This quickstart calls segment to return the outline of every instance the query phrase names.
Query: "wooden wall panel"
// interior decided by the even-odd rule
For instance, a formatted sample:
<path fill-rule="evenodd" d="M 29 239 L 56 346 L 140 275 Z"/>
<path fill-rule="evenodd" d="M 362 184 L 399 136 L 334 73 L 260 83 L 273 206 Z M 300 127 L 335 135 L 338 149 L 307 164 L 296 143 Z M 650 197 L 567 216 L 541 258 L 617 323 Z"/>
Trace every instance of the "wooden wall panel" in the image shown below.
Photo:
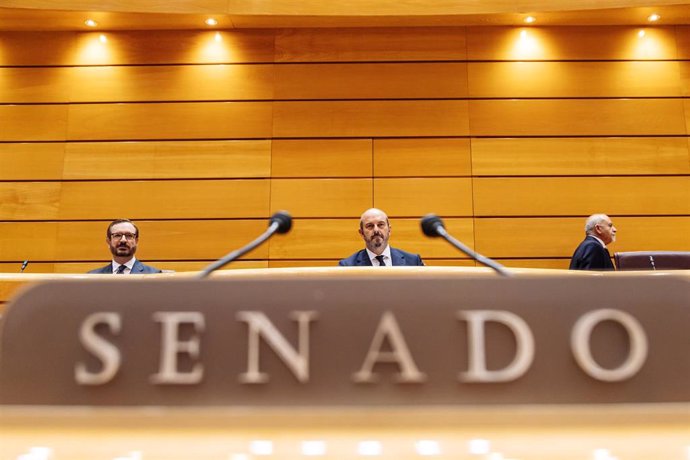
<path fill-rule="evenodd" d="M 82 274 L 105 265 L 108 261 L 102 261 L 98 262 L 35 262 L 28 265 L 24 273 L 37 273 Z M 193 261 L 189 262 L 165 261 L 151 260 L 147 259 L 144 262 L 162 270 L 170 270 L 176 272 L 196 272 L 201 270 L 211 263 L 208 261 Z M 237 260 L 220 270 L 251 269 L 268 268 L 268 262 L 264 260 Z M 0 263 L 0 273 L 17 273 L 22 264 L 10 263 Z M 0 300 L 0 313 L 2 313 L 3 304 Z"/>
<path fill-rule="evenodd" d="M 150 261 L 155 260 L 159 261 L 184 262 L 191 260 L 203 260 L 212 261 L 241 246 L 252 240 L 264 231 L 267 225 L 267 219 L 218 220 L 176 220 L 154 221 L 139 220 L 135 221 L 140 230 L 140 237 L 137 254 L 141 260 Z M 105 241 L 105 235 L 109 221 L 67 222 L 0 222 L 0 233 L 4 236 L 0 241 L 0 262 L 29 260 L 33 262 L 83 262 L 92 265 L 109 260 L 111 256 Z M 262 246 L 243 258 L 267 258 L 268 252 L 267 246 Z"/>
<path fill-rule="evenodd" d="M 673 61 L 585 62 L 490 62 L 468 63 L 469 96 L 479 98 L 518 98 L 541 97 L 557 98 L 570 97 L 674 97 L 681 96 L 681 87 L 679 62 Z"/>
<path fill-rule="evenodd" d="M 464 136 L 469 134 L 467 105 L 467 101 L 459 100 L 425 100 L 421 101 L 396 101 L 292 102 L 276 102 L 274 108 L 274 137 L 363 137 L 386 136 Z"/>
<path fill-rule="evenodd" d="M 371 207 L 372 183 L 371 179 L 272 179 L 271 184 L 270 208 L 272 213 L 282 210 L 288 210 L 295 217 L 316 217 L 320 218 L 335 217 L 359 217 L 364 210 Z"/>
<path fill-rule="evenodd" d="M 101 66 L 77 67 L 69 69 L 71 82 L 69 98 L 71 102 L 114 102 L 202 100 L 207 101 L 238 100 L 269 100 L 273 98 L 273 65 L 240 65 L 215 64 L 209 65 L 165 66 Z M 40 69 L 30 69 L 36 72 Z"/>
<path fill-rule="evenodd" d="M 77 104 L 69 106 L 69 115 L 68 138 L 72 140 L 126 140 L 159 139 L 163 140 L 184 139 L 239 138 L 270 138 L 272 106 L 270 102 L 210 102 L 208 103 L 155 103 L 149 104 L 139 103 L 117 104 Z"/>
<path fill-rule="evenodd" d="M 683 61 L 679 63 L 680 74 L 681 94 L 682 96 L 686 97 L 690 96 L 690 61 Z"/>
<path fill-rule="evenodd" d="M 277 31 L 275 42 L 277 62 L 301 62 L 396 61 L 435 61 L 462 60 L 466 58 L 465 28 L 387 28 L 347 29 L 344 33 L 343 29 L 288 29 Z"/>
<path fill-rule="evenodd" d="M 470 140 L 466 138 L 432 138 L 428 139 L 374 139 L 374 175 L 378 177 L 403 176 L 470 176 L 472 172 L 472 160 L 470 150 Z"/>
<path fill-rule="evenodd" d="M 0 103 L 55 102 L 69 101 L 69 97 L 72 72 L 70 68 L 23 68 L 0 68 Z"/>
<path fill-rule="evenodd" d="M 587 99 L 583 100 L 561 99 L 549 99 L 547 100 L 473 100 L 469 102 L 471 134 L 475 136 L 555 136 L 594 135 L 607 136 L 630 135 L 686 135 L 685 118 L 683 112 L 683 101 L 679 99 Z"/>
<path fill-rule="evenodd" d="M 469 60 L 647 60 L 678 59 L 675 31 L 674 27 L 645 27 L 645 37 L 639 38 L 638 33 L 641 28 L 612 26 L 590 27 L 473 27 L 467 29 L 467 54 Z"/>
<path fill-rule="evenodd" d="M 29 140 L 33 141 L 56 140 L 62 140 L 66 139 L 68 107 L 63 105 L 0 105 L 0 141 L 18 141 Z"/>
<path fill-rule="evenodd" d="M 0 32 L 0 40 L 3 44 L 3 52 L 0 56 L 0 65 L 46 66 L 51 65 L 91 65 L 220 63 L 273 62 L 273 53 L 274 31 L 267 30 L 220 31 L 221 41 L 215 39 L 216 31 L 143 30 L 139 31 L 78 32 Z M 107 40 L 105 44 L 100 42 L 100 34 L 104 34 Z"/>
<path fill-rule="evenodd" d="M 331 139 L 323 140 L 317 139 L 315 140 L 272 140 L 271 163 L 271 176 L 275 178 L 292 177 L 372 177 L 372 141 L 368 139 Z"/>
<path fill-rule="evenodd" d="M 0 180 L 41 180 L 60 179 L 63 175 L 65 145 L 60 143 L 48 143 L 44 144 L 36 143 L 0 143 Z"/>
<path fill-rule="evenodd" d="M 61 186 L 60 182 L 0 182 L 0 221 L 7 220 L 53 220 L 58 218 L 60 208 Z"/>
<path fill-rule="evenodd" d="M 425 98 L 460 98 L 467 97 L 467 65 L 463 63 L 437 63 L 368 63 L 354 64 L 289 64 L 276 66 L 276 84 L 275 95 L 277 99 L 381 99 L 398 98 L 402 99 Z"/>
<path fill-rule="evenodd" d="M 474 210 L 476 216 L 555 216 L 588 215 L 599 212 L 627 215 L 690 215 L 690 179 L 686 176 L 679 177 L 618 177 L 534 178 L 474 178 Z"/>
<path fill-rule="evenodd" d="M 218 218 L 249 218 L 264 217 L 268 215 L 269 182 L 265 180 L 251 180 L 215 180 L 193 181 L 180 180 L 150 181 L 74 182 L 67 182 L 62 185 L 59 216 L 61 220 L 86 219 L 111 219 L 123 216 L 134 219 Z M 39 215 L 35 219 L 44 218 Z"/>
<path fill-rule="evenodd" d="M 268 178 L 271 173 L 271 140 L 241 140 L 240 141 L 130 142 L 90 142 L 65 144 L 64 179 L 139 179 L 180 178 Z"/>
<path fill-rule="evenodd" d="M 677 44 L 678 52 L 678 59 L 685 60 L 690 60 L 690 25 L 679 25 L 675 27 Z"/>
<path fill-rule="evenodd" d="M 585 237 L 584 228 L 586 217 L 557 217 L 537 218 L 527 217 L 525 218 L 479 218 L 474 220 L 476 244 L 475 249 L 486 256 L 498 258 L 559 257 L 569 259 L 576 248 Z M 617 229 L 617 241 L 609 246 L 609 252 L 639 251 L 666 250 L 690 251 L 690 217 L 656 217 L 652 216 L 632 217 L 619 217 L 611 214 L 613 222 Z M 664 235 L 660 238 L 650 239 L 649 234 Z"/>
<path fill-rule="evenodd" d="M 634 137 L 628 138 L 604 137 L 562 138 L 473 138 L 471 141 L 473 173 L 477 176 L 489 176 L 494 175 L 509 176 L 590 175 L 621 175 L 644 174 L 650 175 L 681 174 L 690 174 L 690 153 L 686 137 Z"/>
<path fill-rule="evenodd" d="M 291 233 L 283 238 L 273 238 L 270 243 L 269 257 L 273 260 L 281 260 L 316 259 L 334 260 L 336 266 L 338 260 L 345 258 L 365 247 L 362 239 L 358 232 L 359 226 L 359 217 L 350 219 L 324 219 L 314 220 L 296 219 Z M 389 214 L 392 230 L 390 240 L 391 246 L 419 254 L 425 259 L 458 257 L 464 259 L 463 255 L 443 241 L 426 237 L 421 231 L 418 219 L 399 218 Z M 471 218 L 465 219 L 445 219 L 448 230 L 469 245 L 473 246 L 473 227 Z"/>
<path fill-rule="evenodd" d="M 468 178 L 409 178 L 395 179 L 381 178 L 374 180 L 374 206 L 383 210 L 390 216 L 420 217 L 429 213 L 435 213 L 442 216 L 464 217 L 473 215 L 472 190 L 472 180 Z"/>

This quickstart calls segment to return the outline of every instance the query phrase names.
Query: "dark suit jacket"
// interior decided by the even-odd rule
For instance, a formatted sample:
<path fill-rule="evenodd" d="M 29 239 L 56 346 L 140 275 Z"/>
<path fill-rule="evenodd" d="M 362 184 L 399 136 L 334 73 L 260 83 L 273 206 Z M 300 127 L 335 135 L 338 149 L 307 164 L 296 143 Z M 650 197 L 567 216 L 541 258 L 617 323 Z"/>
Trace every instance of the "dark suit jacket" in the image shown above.
<path fill-rule="evenodd" d="M 134 265 L 130 274 L 145 274 L 162 273 L 162 270 L 156 268 L 151 266 L 146 265 L 137 259 Z M 88 274 L 112 274 L 112 262 L 107 265 L 103 267 L 93 270 L 89 271 Z"/>
<path fill-rule="evenodd" d="M 587 236 L 583 242 L 578 246 L 573 255 L 570 264 L 569 270 L 616 270 L 611 260 L 608 250 L 601 245 L 601 243 L 591 236 Z"/>
<path fill-rule="evenodd" d="M 392 263 L 393 266 L 423 266 L 424 264 L 420 256 L 418 255 L 390 247 Z M 339 261 L 339 266 L 373 266 L 365 248 L 348 257 Z"/>

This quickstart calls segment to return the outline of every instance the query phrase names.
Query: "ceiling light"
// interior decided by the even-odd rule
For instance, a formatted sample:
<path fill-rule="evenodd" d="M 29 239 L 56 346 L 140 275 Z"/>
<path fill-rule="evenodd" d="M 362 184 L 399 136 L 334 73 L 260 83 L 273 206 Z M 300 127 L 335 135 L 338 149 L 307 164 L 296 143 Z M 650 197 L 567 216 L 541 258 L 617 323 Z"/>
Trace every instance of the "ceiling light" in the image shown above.
<path fill-rule="evenodd" d="M 536 20 L 536 18 L 532 16 L 528 16 L 524 18 L 524 22 L 528 24 L 531 24 L 535 22 Z"/>
<path fill-rule="evenodd" d="M 216 19 L 212 18 L 208 18 L 204 21 L 206 25 L 211 26 L 215 26 L 219 23 L 218 22 Z"/>
<path fill-rule="evenodd" d="M 470 454 L 477 455 L 484 455 L 489 453 L 490 449 L 490 442 L 485 439 L 473 439 L 469 441 L 468 449 Z"/>
<path fill-rule="evenodd" d="M 252 454 L 260 456 L 265 455 L 271 455 L 273 452 L 273 445 L 272 441 L 268 440 L 255 440 L 250 443 L 250 450 Z"/>
<path fill-rule="evenodd" d="M 650 22 L 654 22 L 658 21 L 661 17 L 659 14 L 653 13 L 646 19 Z"/>
<path fill-rule="evenodd" d="M 645 36 L 646 34 L 647 33 L 643 30 L 640 30 L 638 33 L 638 37 L 641 38 Z"/>
<path fill-rule="evenodd" d="M 95 27 L 99 24 L 97 22 L 91 19 L 88 19 L 84 21 L 84 24 L 89 27 Z"/>
<path fill-rule="evenodd" d="M 99 40 L 100 42 L 105 44 L 107 41 L 107 37 L 105 35 L 101 34 L 100 33 Z"/>
<path fill-rule="evenodd" d="M 376 456 L 381 455 L 382 451 L 382 447 L 380 442 L 376 441 L 363 441 L 358 444 L 358 454 L 362 456 Z"/>
<path fill-rule="evenodd" d="M 303 455 L 308 456 L 321 456 L 325 455 L 326 451 L 326 443 L 323 441 L 304 441 L 302 444 L 302 451 Z"/>
<path fill-rule="evenodd" d="M 415 448 L 417 452 L 421 456 L 436 456 L 441 454 L 441 450 L 438 442 L 431 440 L 420 440 L 415 443 Z"/>

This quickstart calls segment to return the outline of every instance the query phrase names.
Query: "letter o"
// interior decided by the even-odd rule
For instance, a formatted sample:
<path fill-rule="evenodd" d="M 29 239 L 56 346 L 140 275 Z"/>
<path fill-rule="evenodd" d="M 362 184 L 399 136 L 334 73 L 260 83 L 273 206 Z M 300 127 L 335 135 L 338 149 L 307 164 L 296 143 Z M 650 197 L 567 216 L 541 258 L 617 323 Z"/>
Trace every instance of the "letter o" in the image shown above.
<path fill-rule="evenodd" d="M 628 379 L 635 375 L 641 368 L 646 360 L 648 349 L 648 343 L 644 330 L 638 321 L 628 313 L 613 309 L 601 309 L 584 314 L 574 325 L 571 335 L 571 348 L 575 359 L 582 370 L 590 376 L 600 381 L 615 382 Z M 593 358 L 589 344 L 592 331 L 597 324 L 607 320 L 618 322 L 626 329 L 630 340 L 630 352 L 625 362 L 616 369 L 605 369 L 598 365 Z"/>

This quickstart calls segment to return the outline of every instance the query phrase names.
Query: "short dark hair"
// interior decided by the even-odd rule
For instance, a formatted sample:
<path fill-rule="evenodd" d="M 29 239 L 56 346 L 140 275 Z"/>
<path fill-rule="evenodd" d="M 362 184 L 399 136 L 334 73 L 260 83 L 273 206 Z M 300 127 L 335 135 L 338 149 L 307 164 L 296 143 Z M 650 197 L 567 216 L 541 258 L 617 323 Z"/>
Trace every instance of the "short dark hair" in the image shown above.
<path fill-rule="evenodd" d="M 137 226 L 131 220 L 127 219 L 116 219 L 110 223 L 107 229 L 107 238 L 110 239 L 111 235 L 111 228 L 115 225 L 122 223 L 128 223 L 132 225 L 135 229 L 137 239 L 139 236 L 139 230 Z"/>

